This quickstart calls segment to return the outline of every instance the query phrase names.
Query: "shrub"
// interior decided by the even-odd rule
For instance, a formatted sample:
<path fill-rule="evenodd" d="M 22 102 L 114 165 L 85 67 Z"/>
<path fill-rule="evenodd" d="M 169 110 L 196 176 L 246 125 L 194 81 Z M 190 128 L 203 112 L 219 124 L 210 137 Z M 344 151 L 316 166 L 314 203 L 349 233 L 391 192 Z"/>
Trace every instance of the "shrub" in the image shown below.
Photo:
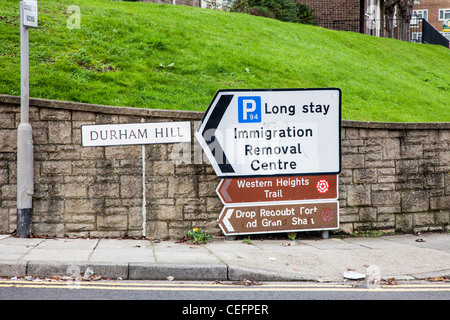
<path fill-rule="evenodd" d="M 261 6 L 256 6 L 248 9 L 248 13 L 252 15 L 265 17 L 275 19 L 275 15 L 274 12 L 267 7 Z"/>
<path fill-rule="evenodd" d="M 281 21 L 308 24 L 315 24 L 315 17 L 312 11 L 307 4 L 295 3 L 290 0 L 235 0 L 229 11 L 242 12 L 254 15 L 277 19 Z"/>
<path fill-rule="evenodd" d="M 298 22 L 304 24 L 318 25 L 317 24 L 315 20 L 315 16 L 313 10 L 310 9 L 308 5 L 300 3 L 294 3 L 297 7 L 297 14 Z"/>

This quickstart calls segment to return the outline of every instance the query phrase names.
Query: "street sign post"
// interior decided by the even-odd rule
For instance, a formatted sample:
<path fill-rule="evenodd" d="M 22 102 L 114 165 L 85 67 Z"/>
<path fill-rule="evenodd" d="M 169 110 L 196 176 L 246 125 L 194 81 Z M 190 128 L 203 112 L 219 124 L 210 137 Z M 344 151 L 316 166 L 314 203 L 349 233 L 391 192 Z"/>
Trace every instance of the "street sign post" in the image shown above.
<path fill-rule="evenodd" d="M 218 223 L 224 234 L 228 236 L 248 234 L 256 234 L 282 232 L 315 231 L 333 230 L 339 228 L 339 207 L 337 201 L 314 203 L 308 202 L 286 203 L 281 202 L 271 205 L 252 204 L 235 206 L 225 206 L 219 216 Z"/>
<path fill-rule="evenodd" d="M 25 238 L 31 234 L 32 214 L 32 197 L 34 193 L 33 136 L 32 127 L 29 121 L 29 32 L 28 27 L 37 28 L 38 24 L 37 15 L 37 0 L 20 0 L 20 40 L 21 96 L 20 123 L 17 130 L 17 214 L 16 233 L 18 237 Z"/>
<path fill-rule="evenodd" d="M 240 203 L 290 201 L 313 200 L 337 200 L 338 192 L 337 175 L 327 175 L 325 176 L 298 176 L 276 177 L 241 178 L 225 179 L 221 180 L 216 191 L 223 204 L 235 204 Z"/>
<path fill-rule="evenodd" d="M 191 124 L 189 121 L 179 122 L 157 122 L 145 123 L 143 117 L 141 123 L 121 124 L 85 125 L 81 125 L 81 143 L 83 147 L 102 147 L 113 146 L 136 145 L 141 145 L 142 155 L 142 236 L 146 237 L 146 221 L 147 217 L 146 210 L 147 205 L 146 194 L 146 144 L 153 144 L 174 143 L 191 142 Z"/>
<path fill-rule="evenodd" d="M 219 90 L 209 106 L 195 135 L 219 178 L 301 175 L 339 174 L 341 166 L 340 144 L 341 90 L 336 88 L 326 89 L 284 89 L 262 90 Z"/>

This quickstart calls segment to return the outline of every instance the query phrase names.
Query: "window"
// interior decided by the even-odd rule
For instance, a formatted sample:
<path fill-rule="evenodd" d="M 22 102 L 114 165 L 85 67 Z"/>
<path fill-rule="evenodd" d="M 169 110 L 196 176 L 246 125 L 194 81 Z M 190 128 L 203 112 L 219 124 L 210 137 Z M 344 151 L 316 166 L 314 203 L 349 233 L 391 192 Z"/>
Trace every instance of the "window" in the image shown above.
<path fill-rule="evenodd" d="M 420 21 L 421 23 L 421 19 L 429 20 L 428 19 L 428 10 L 426 9 L 422 9 L 424 10 L 413 10 L 413 14 L 412 16 L 410 25 L 413 26 L 417 26 Z"/>
<path fill-rule="evenodd" d="M 424 9 L 420 10 L 413 10 L 413 17 L 420 18 L 420 19 L 422 18 L 426 20 L 428 20 L 428 11 L 427 9 Z"/>
<path fill-rule="evenodd" d="M 445 20 L 450 19 L 450 8 L 448 9 L 439 9 L 439 19 L 437 20 L 441 21 Z"/>
<path fill-rule="evenodd" d="M 420 32 L 413 32 L 411 35 L 411 42 L 422 43 L 422 33 Z"/>
<path fill-rule="evenodd" d="M 450 41 L 450 32 L 442 32 L 441 34 Z"/>

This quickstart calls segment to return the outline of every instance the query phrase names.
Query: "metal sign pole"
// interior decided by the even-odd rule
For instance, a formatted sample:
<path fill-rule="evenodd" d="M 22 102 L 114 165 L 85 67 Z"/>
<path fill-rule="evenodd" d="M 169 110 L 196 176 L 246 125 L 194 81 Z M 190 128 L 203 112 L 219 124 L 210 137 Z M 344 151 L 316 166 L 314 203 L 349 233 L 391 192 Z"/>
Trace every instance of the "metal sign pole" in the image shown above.
<path fill-rule="evenodd" d="M 21 122 L 18 127 L 17 140 L 17 227 L 16 232 L 18 237 L 28 237 L 31 233 L 32 197 L 34 192 L 33 169 L 33 149 L 32 128 L 29 122 L 29 32 L 28 28 L 24 26 L 23 0 L 20 0 L 20 11 L 21 19 L 20 27 L 21 45 Z"/>

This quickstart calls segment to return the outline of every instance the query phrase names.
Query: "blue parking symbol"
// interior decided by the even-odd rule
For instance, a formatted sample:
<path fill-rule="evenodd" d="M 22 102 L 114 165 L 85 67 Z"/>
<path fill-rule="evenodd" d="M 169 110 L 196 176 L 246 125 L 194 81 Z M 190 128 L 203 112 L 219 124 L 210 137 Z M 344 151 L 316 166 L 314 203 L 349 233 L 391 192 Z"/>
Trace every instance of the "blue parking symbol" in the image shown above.
<path fill-rule="evenodd" d="M 238 123 L 248 123 L 261 122 L 261 96 L 244 96 L 242 97 L 238 97 Z"/>

